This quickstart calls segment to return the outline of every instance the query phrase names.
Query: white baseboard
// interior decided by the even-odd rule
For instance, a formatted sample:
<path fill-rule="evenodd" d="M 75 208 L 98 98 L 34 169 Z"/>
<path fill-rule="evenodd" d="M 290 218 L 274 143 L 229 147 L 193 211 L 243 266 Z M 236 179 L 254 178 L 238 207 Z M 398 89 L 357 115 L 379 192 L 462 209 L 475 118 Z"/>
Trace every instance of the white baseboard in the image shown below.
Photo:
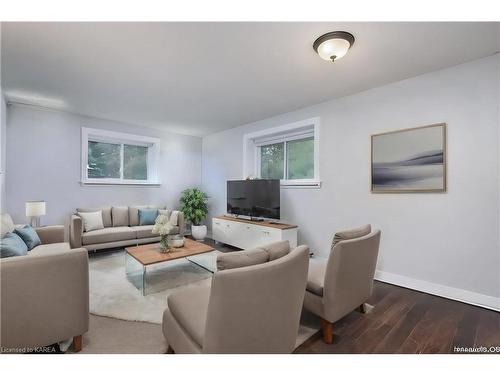
<path fill-rule="evenodd" d="M 423 292 L 442 297 L 493 310 L 500 311 L 500 298 L 460 289 L 411 278 L 404 276 L 377 270 L 375 274 L 375 279 L 384 282 Z"/>

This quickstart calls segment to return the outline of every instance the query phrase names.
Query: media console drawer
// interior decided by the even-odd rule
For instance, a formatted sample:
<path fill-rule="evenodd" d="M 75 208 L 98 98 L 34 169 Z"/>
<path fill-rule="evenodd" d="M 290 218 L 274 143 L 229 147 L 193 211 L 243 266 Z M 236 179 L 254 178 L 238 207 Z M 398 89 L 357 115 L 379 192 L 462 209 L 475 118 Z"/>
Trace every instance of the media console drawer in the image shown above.
<path fill-rule="evenodd" d="M 251 249 L 256 247 L 283 240 L 288 240 L 292 248 L 297 246 L 297 235 L 298 227 L 293 225 L 283 224 L 273 224 L 266 222 L 254 222 L 228 217 L 217 217 L 212 219 L 212 236 L 215 241 L 231 245 L 243 249 Z"/>

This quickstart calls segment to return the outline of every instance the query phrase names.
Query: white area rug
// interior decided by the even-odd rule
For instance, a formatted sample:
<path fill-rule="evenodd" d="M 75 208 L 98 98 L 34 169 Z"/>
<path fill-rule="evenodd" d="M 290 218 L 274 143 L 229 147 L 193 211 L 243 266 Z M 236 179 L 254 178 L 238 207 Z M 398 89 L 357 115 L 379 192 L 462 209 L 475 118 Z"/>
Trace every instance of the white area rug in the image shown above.
<path fill-rule="evenodd" d="M 127 279 L 125 271 L 125 251 L 117 252 L 92 256 L 89 260 L 90 300 L 90 310 L 92 314 L 125 320 L 147 322 L 161 324 L 163 312 L 166 307 L 166 297 L 178 288 L 187 288 L 209 282 L 212 274 L 200 267 L 184 259 L 169 262 L 168 277 L 165 273 L 165 268 L 161 267 L 151 273 L 150 281 L 162 291 L 145 296 Z M 319 320 L 310 314 L 304 313 L 302 319 L 296 346 L 297 347 L 319 330 Z M 211 253 L 215 257 L 217 252 Z"/>

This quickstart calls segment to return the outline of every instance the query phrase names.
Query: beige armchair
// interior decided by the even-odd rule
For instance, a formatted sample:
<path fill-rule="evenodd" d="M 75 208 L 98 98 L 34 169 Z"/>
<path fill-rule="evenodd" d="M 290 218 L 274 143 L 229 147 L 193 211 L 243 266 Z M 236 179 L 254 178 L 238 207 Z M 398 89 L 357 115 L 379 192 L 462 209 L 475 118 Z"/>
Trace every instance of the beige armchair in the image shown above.
<path fill-rule="evenodd" d="M 333 343 L 333 323 L 340 319 L 355 309 L 359 309 L 364 313 L 364 304 L 372 293 L 373 281 L 377 260 L 381 234 L 379 230 L 370 233 L 372 228 L 368 225 L 364 227 L 350 231 L 337 233 L 328 259 L 322 259 L 314 258 L 310 260 L 307 288 L 304 300 L 304 308 L 321 317 L 323 336 L 324 342 L 329 344 Z"/>
<path fill-rule="evenodd" d="M 41 240 L 42 244 L 29 251 L 28 255 L 0 259 L 1 310 L 0 347 L 13 353 L 22 353 L 35 348 L 50 345 L 73 337 L 74 351 L 81 350 L 83 334 L 89 330 L 89 299 L 88 254 L 86 249 L 70 249 L 69 243 L 64 242 L 64 225 L 35 228 Z M 12 231 L 14 226 L 8 214 L 2 214 L 2 233 Z"/>
<path fill-rule="evenodd" d="M 276 255 L 283 249 L 284 242 L 288 246 L 288 241 L 280 242 L 268 253 L 260 248 L 252 250 L 236 252 L 235 257 L 242 256 L 241 268 L 235 268 L 231 253 L 225 255 L 226 267 L 215 273 L 210 284 L 194 287 L 186 287 L 168 296 L 168 306 L 163 315 L 163 331 L 171 351 L 179 353 L 291 353 L 294 349 L 298 330 L 306 283 L 309 254 L 308 246 L 300 246 L 291 251 L 285 249 L 285 254 Z"/>

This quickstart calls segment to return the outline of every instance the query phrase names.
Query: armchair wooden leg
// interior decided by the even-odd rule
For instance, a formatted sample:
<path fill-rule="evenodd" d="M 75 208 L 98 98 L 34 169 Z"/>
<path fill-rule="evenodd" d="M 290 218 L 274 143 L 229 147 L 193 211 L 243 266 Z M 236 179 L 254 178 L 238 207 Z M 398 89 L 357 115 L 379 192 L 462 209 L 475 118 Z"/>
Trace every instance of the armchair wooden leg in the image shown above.
<path fill-rule="evenodd" d="M 367 313 L 366 312 L 365 304 L 364 303 L 360 305 L 356 310 L 361 313 L 363 314 Z"/>
<path fill-rule="evenodd" d="M 323 336 L 323 341 L 327 344 L 332 344 L 333 342 L 333 323 L 330 322 L 324 319 L 321 319 L 321 323 Z"/>
<path fill-rule="evenodd" d="M 80 336 L 75 336 L 73 339 L 73 346 L 74 352 L 78 352 L 82 350 L 82 335 L 78 335 Z"/>
<path fill-rule="evenodd" d="M 175 354 L 175 352 L 171 346 L 169 345 L 167 348 L 166 354 Z"/>

